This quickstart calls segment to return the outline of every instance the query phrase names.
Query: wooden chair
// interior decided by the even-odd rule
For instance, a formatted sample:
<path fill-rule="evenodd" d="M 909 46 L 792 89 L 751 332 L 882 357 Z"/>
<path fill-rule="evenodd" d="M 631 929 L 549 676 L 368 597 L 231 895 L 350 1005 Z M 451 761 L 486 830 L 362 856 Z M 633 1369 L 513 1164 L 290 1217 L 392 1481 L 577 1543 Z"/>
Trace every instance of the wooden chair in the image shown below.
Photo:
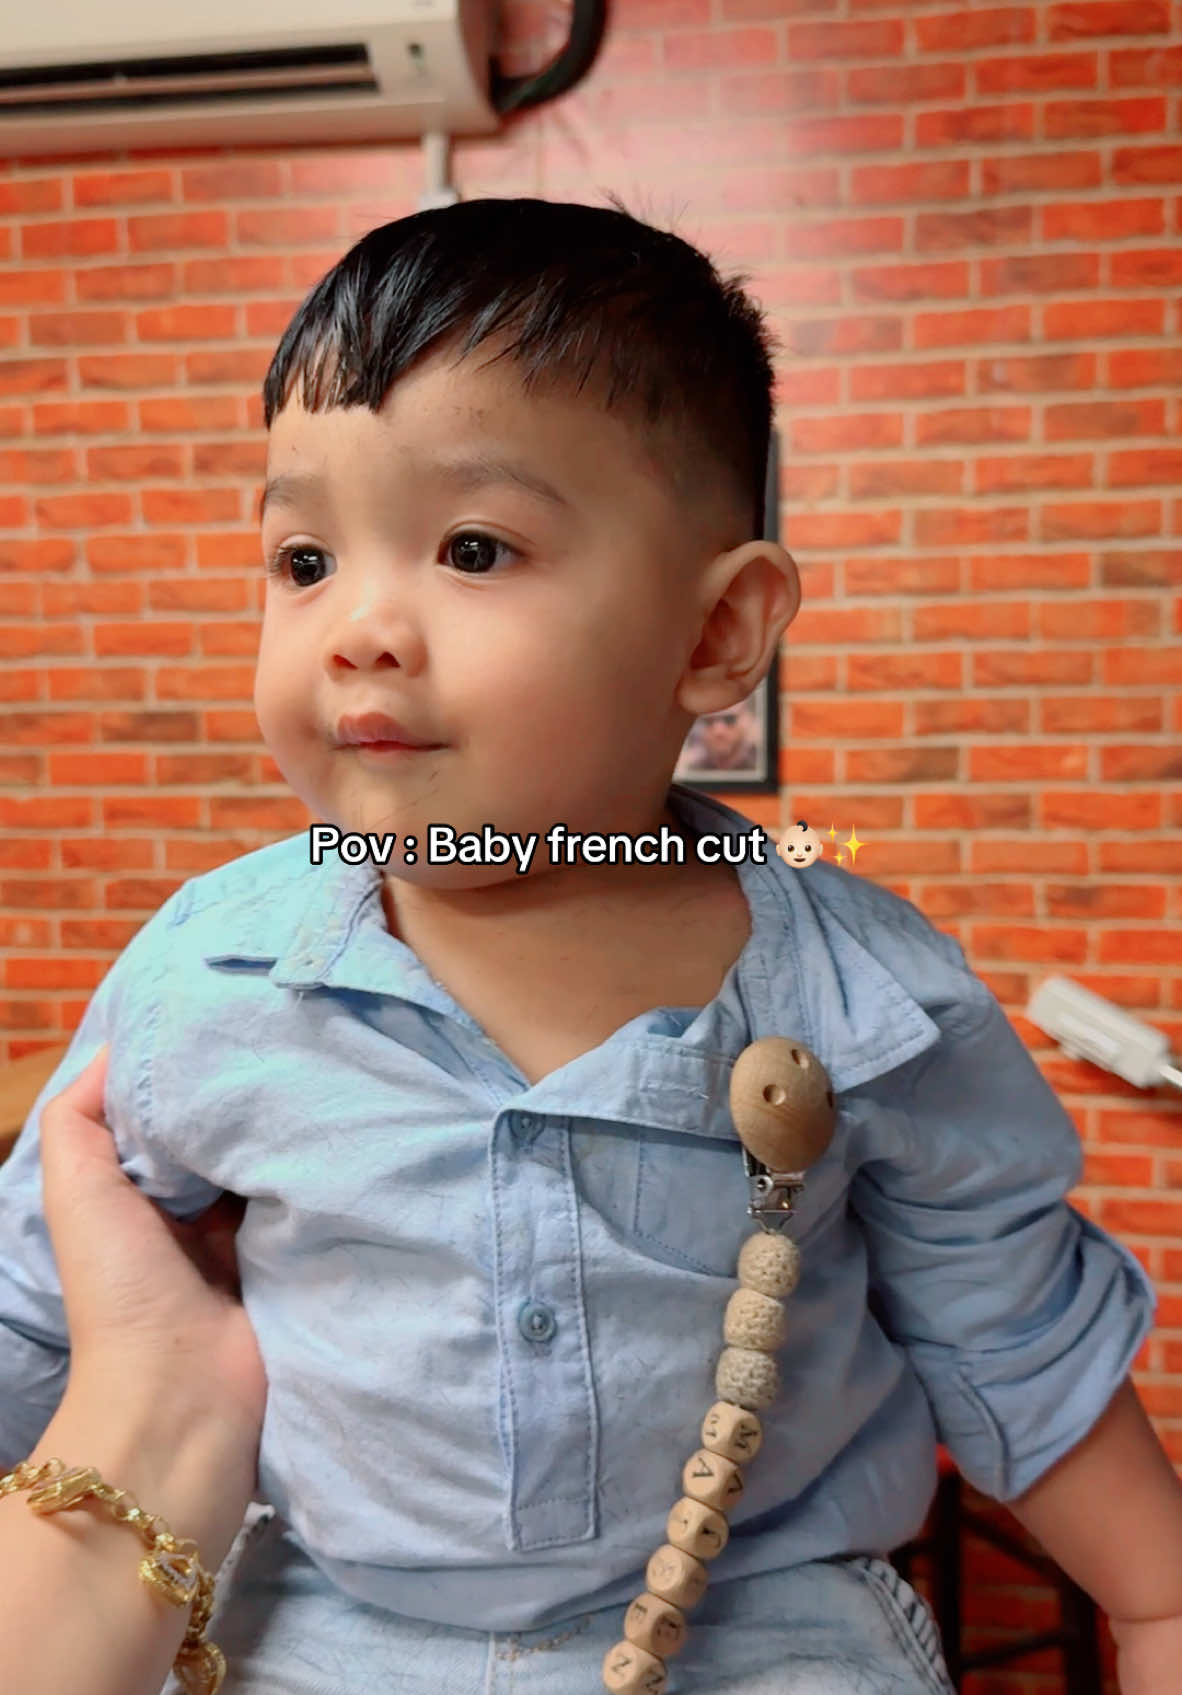
<path fill-rule="evenodd" d="M 940 1446 L 938 1489 L 924 1533 L 892 1554 L 891 1562 L 908 1582 L 915 1556 L 929 1556 L 932 1576 L 932 1607 L 941 1633 L 944 1655 L 952 1684 L 961 1691 L 965 1674 L 1023 1658 L 1051 1646 L 1061 1649 L 1063 1688 L 1067 1695 L 1103 1695 L 1097 1608 L 1090 1596 L 1072 1581 L 1051 1558 L 1025 1545 L 1005 1529 L 965 1505 L 963 1480 L 949 1452 Z M 1045 1578 L 1055 1592 L 1059 1603 L 1059 1624 L 1055 1630 L 1020 1637 L 987 1649 L 965 1654 L 961 1643 L 962 1541 L 967 1534 L 974 1534 L 1011 1558 L 1016 1564 Z"/>
<path fill-rule="evenodd" d="M 19 1135 L 38 1096 L 67 1051 L 68 1044 L 64 1044 L 27 1055 L 0 1067 L 0 1164 L 6 1159 Z"/>

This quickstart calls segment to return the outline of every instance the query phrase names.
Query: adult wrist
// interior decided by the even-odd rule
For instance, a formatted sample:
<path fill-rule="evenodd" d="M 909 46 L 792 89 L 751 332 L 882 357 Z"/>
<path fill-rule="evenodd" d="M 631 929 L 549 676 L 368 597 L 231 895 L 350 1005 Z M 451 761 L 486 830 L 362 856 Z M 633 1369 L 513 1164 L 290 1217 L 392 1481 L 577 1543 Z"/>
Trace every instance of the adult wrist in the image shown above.
<path fill-rule="evenodd" d="M 132 1495 L 144 1511 L 165 1520 L 176 1537 L 195 1541 L 203 1567 L 214 1574 L 225 1558 L 257 1490 L 258 1438 L 215 1405 L 198 1403 L 169 1384 L 154 1385 L 141 1381 L 115 1385 L 105 1373 L 72 1375 L 60 1405 L 28 1460 L 34 1466 L 56 1456 L 68 1467 L 94 1467 L 105 1482 Z"/>

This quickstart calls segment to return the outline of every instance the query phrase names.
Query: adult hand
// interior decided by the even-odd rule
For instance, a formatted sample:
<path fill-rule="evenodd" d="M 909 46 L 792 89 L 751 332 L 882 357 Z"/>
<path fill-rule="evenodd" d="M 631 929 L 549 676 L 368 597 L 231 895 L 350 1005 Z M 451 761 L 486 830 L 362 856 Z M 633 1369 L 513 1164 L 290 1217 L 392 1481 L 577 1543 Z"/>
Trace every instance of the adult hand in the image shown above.
<path fill-rule="evenodd" d="M 197 1218 L 181 1223 L 159 1207 L 123 1173 L 103 1113 L 108 1050 L 106 1044 L 72 1084 L 45 1105 L 41 1115 L 43 1205 L 61 1283 L 71 1349 L 71 1377 L 121 1393 L 132 1383 L 141 1388 L 166 1385 L 172 1401 L 191 1392 L 194 1405 L 215 1407 L 238 1424 L 244 1439 L 258 1446 L 266 1403 L 266 1378 L 253 1328 L 241 1302 L 235 1238 L 246 1203 L 228 1192 Z"/>

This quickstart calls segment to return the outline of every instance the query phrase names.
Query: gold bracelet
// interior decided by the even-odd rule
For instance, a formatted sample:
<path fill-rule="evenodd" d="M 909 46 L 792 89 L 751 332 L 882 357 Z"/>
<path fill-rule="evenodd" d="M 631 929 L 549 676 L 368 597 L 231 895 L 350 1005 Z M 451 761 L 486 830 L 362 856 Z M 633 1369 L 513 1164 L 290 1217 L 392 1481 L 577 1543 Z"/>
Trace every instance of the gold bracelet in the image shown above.
<path fill-rule="evenodd" d="M 180 1686 L 191 1695 L 217 1695 L 225 1675 L 226 1661 L 219 1647 L 203 1638 L 213 1607 L 215 1581 L 200 1563 L 195 1542 L 176 1539 L 163 1519 L 143 1513 L 134 1496 L 104 1483 L 95 1468 L 79 1467 L 67 1471 L 61 1459 L 50 1459 L 35 1467 L 26 1461 L 0 1479 L 0 1496 L 30 1488 L 28 1505 L 35 1514 L 47 1515 L 81 1505 L 89 1496 L 101 1502 L 116 1520 L 127 1523 L 140 1534 L 149 1552 L 137 1568 L 142 1581 L 177 1607 L 192 1603 L 191 1619 L 173 1668 Z"/>

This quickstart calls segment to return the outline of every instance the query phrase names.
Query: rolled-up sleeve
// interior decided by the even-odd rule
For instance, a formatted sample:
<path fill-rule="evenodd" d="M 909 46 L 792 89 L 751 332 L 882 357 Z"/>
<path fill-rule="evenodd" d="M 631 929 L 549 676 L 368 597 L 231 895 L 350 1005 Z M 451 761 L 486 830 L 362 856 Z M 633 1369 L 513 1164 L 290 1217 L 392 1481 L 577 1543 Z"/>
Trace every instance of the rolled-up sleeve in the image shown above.
<path fill-rule="evenodd" d="M 1015 1499 L 1082 1440 L 1110 1403 L 1155 1321 L 1155 1286 L 1131 1251 L 1072 1207 L 1065 1197 L 1082 1177 L 1083 1155 L 1077 1131 L 989 990 L 964 965 L 957 1000 L 940 1009 L 941 1041 L 895 1072 L 866 1121 L 879 1114 L 885 1157 L 875 1159 L 873 1133 L 851 1182 L 851 1205 L 863 1228 L 881 1324 L 905 1351 L 929 1398 L 940 1439 L 970 1483 L 1001 1502 Z"/>

